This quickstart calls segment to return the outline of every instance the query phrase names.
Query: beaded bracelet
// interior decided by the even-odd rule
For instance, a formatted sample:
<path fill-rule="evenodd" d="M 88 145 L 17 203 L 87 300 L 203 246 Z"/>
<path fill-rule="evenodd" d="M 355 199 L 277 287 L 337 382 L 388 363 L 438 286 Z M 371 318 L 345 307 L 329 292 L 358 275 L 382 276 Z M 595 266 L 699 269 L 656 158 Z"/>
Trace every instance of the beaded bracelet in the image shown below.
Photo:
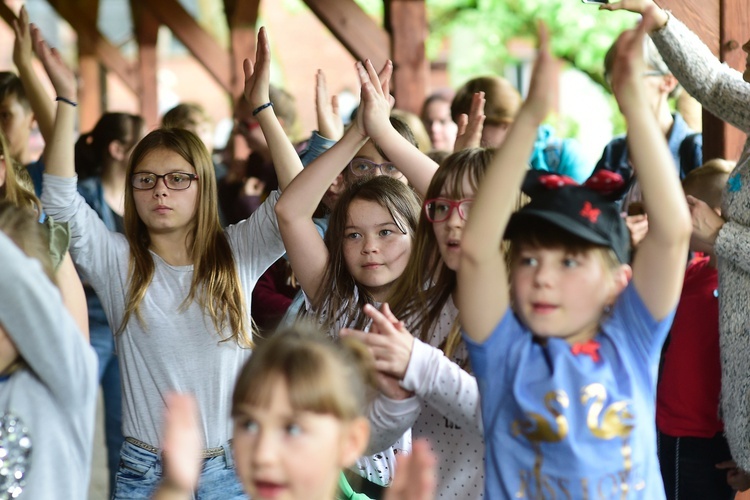
<path fill-rule="evenodd" d="M 258 107 L 252 111 L 252 116 L 254 117 L 259 113 L 265 109 L 273 106 L 273 102 L 268 102 Z"/>
<path fill-rule="evenodd" d="M 56 101 L 61 101 L 74 107 L 78 106 L 76 102 L 69 99 L 61 96 L 57 96 L 56 99 Z"/>

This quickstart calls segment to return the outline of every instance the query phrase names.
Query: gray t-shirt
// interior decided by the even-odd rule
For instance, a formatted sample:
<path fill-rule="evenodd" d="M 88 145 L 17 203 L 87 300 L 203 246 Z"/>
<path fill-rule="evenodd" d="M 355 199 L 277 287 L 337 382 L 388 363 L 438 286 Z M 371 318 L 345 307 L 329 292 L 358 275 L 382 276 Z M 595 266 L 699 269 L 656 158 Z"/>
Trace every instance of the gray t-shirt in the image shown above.
<path fill-rule="evenodd" d="M 98 376 L 96 355 L 65 308 L 58 290 L 44 274 L 38 261 L 28 258 L 4 233 L 0 232 L 0 323 L 26 364 L 0 383 L 0 446 L 3 450 L 4 468 L 26 471 L 25 484 L 21 486 L 20 499 L 86 499 L 89 482 Z M 30 441 L 31 448 L 26 466 L 19 460 Z"/>
<path fill-rule="evenodd" d="M 180 308 L 188 294 L 193 275 L 193 266 L 171 266 L 152 252 L 155 267 L 154 276 L 140 305 L 142 323 L 132 316 L 123 332 L 115 337 L 123 380 L 123 430 L 125 435 L 159 448 L 165 395 L 173 391 L 193 394 L 198 402 L 205 447 L 219 447 L 231 437 L 230 401 L 236 377 L 251 352 L 232 341 L 221 342 L 230 336 L 229 332 L 217 332 L 210 318 L 195 301 Z M 72 237 L 71 254 L 82 277 L 91 284 L 100 299 L 113 330 L 117 329 L 123 317 L 128 287 L 129 245 L 123 235 L 108 231 L 97 215 L 76 191 L 76 179 L 44 175 L 43 201 L 46 211 L 57 220 L 68 221 Z M 239 275 L 248 314 L 251 309 L 251 292 L 262 273 L 285 252 L 273 210 L 279 194 L 275 191 L 250 218 L 226 229 Z"/>

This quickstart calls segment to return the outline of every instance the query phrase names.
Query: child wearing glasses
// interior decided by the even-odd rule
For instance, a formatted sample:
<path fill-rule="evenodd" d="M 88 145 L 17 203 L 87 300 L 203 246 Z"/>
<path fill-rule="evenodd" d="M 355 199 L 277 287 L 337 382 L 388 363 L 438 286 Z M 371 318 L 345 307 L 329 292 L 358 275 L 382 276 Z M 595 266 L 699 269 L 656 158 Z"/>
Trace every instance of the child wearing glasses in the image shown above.
<path fill-rule="evenodd" d="M 101 300 L 108 319 L 113 326 L 122 370 L 124 442 L 113 498 L 149 498 L 161 479 L 162 467 L 159 445 L 161 441 L 161 408 L 169 391 L 192 393 L 198 402 L 204 451 L 197 497 L 233 499 L 246 497 L 236 476 L 229 441 L 231 436 L 230 399 L 237 374 L 250 355 L 253 342 L 249 317 L 251 292 L 260 274 L 284 252 L 273 209 L 279 194 L 272 194 L 253 216 L 224 231 L 218 220 L 216 182 L 210 155 L 196 134 L 182 129 L 161 129 L 151 132 L 134 147 L 127 169 L 124 214 L 125 235 L 111 232 L 76 191 L 72 140 L 75 118 L 76 79 L 54 50 L 50 50 L 36 28 L 32 28 L 37 52 L 57 92 L 59 102 L 54 138 L 47 151 L 47 169 L 44 179 L 44 198 L 50 214 L 69 224 L 72 235 L 71 253 L 85 279 L 92 285 Z M 246 92 L 259 98 L 252 66 L 246 62 Z M 280 186 L 285 187 L 297 171 L 279 171 Z M 275 118 L 269 106 L 257 118 L 268 126 Z"/>
<path fill-rule="evenodd" d="M 397 381 L 401 388 L 414 394 L 407 399 L 397 400 L 382 394 L 375 399 L 369 414 L 372 431 L 370 450 L 378 449 L 411 428 L 413 437 L 429 437 L 439 464 L 438 495 L 455 498 L 478 499 L 483 497 L 484 467 L 484 445 L 477 383 L 468 366 L 468 354 L 461 338 L 457 307 L 454 301 L 456 290 L 456 276 L 461 254 L 460 243 L 463 228 L 469 215 L 474 196 L 493 154 L 492 150 L 473 148 L 452 154 L 441 164 L 430 183 L 416 233 L 414 247 L 405 272 L 395 287 L 381 311 L 368 306 L 364 312 L 377 326 L 377 334 L 345 329 L 341 335 L 354 335 L 369 346 L 381 373 Z"/>

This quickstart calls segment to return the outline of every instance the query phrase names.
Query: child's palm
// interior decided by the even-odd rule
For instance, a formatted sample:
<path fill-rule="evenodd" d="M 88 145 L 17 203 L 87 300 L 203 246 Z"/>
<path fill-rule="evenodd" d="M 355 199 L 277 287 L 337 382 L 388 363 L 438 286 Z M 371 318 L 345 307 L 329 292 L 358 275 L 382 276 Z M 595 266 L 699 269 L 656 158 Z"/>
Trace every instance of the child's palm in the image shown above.
<path fill-rule="evenodd" d="M 243 68 L 245 75 L 244 94 L 247 101 L 255 108 L 270 101 L 269 93 L 270 77 L 270 45 L 265 27 L 261 27 L 258 34 L 256 49 L 256 56 L 254 64 L 246 58 L 243 63 Z"/>
<path fill-rule="evenodd" d="M 75 75 L 62 59 L 59 53 L 56 49 L 49 47 L 38 29 L 32 23 L 31 28 L 31 33 L 36 54 L 40 59 L 59 97 L 63 97 L 73 100 L 76 98 L 77 90 L 77 84 Z"/>

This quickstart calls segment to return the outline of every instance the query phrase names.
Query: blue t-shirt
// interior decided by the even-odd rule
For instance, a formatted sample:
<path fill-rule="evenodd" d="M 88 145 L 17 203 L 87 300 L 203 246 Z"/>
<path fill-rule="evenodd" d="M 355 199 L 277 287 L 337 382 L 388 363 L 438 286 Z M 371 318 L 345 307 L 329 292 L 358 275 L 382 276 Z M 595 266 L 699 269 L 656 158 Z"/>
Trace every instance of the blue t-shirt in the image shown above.
<path fill-rule="evenodd" d="M 596 338 L 600 345 L 598 362 L 588 355 L 573 353 L 570 345 L 563 339 L 548 338 L 544 347 L 509 309 L 491 335 L 482 345 L 465 337 L 473 370 L 479 385 L 486 444 L 486 497 L 493 499 L 576 498 L 620 498 L 654 500 L 665 498 L 656 452 L 655 415 L 656 376 L 661 348 L 672 322 L 673 312 L 661 321 L 654 320 L 631 283 L 620 296 Z"/>

